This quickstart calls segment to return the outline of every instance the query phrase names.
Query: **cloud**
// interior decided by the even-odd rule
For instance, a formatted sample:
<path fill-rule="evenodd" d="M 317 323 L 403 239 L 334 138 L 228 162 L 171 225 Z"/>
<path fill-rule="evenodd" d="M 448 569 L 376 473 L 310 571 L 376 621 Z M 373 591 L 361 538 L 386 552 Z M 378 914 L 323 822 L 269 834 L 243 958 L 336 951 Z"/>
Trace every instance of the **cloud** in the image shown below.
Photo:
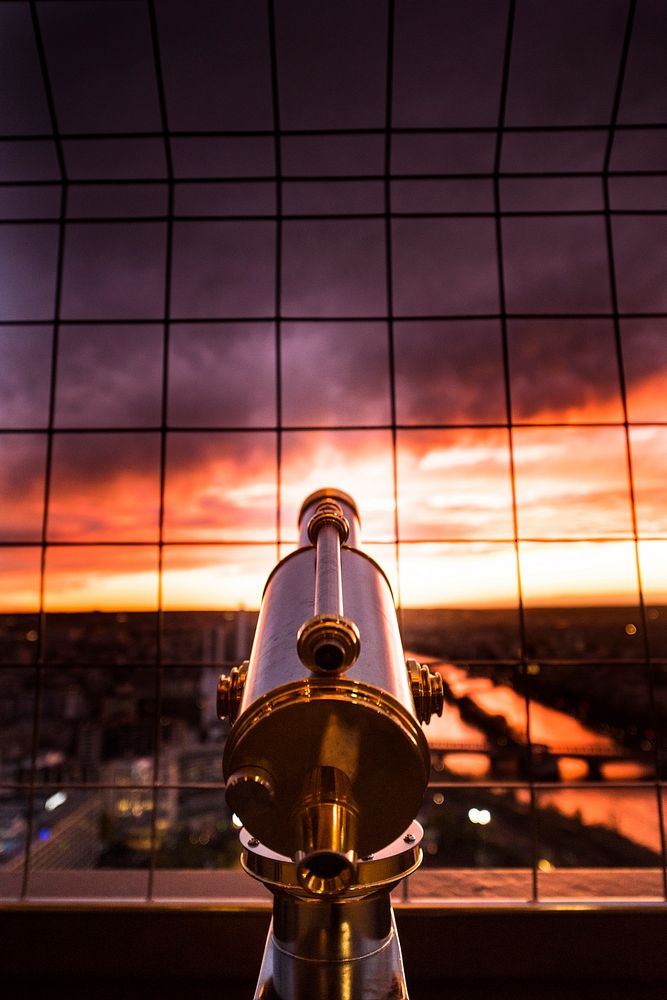
<path fill-rule="evenodd" d="M 168 443 L 165 497 L 165 536 L 168 540 L 241 539 L 272 539 L 275 535 L 276 485 L 276 438 L 272 433 L 193 433 L 171 435 Z"/>
<path fill-rule="evenodd" d="M 639 532 L 644 535 L 660 535 L 667 538 L 667 511 L 665 505 L 665 483 L 667 479 L 667 427 L 654 427 L 652 428 L 631 428 L 630 437 L 638 528 Z"/>
<path fill-rule="evenodd" d="M 46 440 L 43 435 L 31 434 L 0 435 L 0 539 L 8 541 L 40 540 L 42 531 L 46 450 Z"/>
<path fill-rule="evenodd" d="M 163 332 L 161 326 L 64 326 L 60 333 L 58 358 L 55 421 L 58 427 L 126 427 L 159 426 L 161 417 L 162 363 L 162 346 Z"/>
<path fill-rule="evenodd" d="M 276 386 L 275 333 L 273 323 L 244 323 L 240 324 L 180 324 L 172 327 L 170 338 L 168 416 L 171 426 L 271 426 L 276 424 Z"/>
<path fill-rule="evenodd" d="M 418 465 L 420 470 L 427 472 L 446 469 L 462 468 L 467 466 L 484 465 L 496 463 L 507 465 L 506 450 L 501 448 L 482 447 L 470 448 L 453 446 L 453 447 L 428 451 L 419 461 Z"/>
<path fill-rule="evenodd" d="M 386 323 L 346 323 L 318 322 L 314 323 L 284 323 L 282 330 L 281 369 L 282 373 L 282 412 L 284 424 L 325 426 L 340 425 L 390 424 L 389 340 Z"/>
<path fill-rule="evenodd" d="M 504 429 L 462 429 L 402 431 L 398 438 L 398 491 L 400 535 L 402 539 L 493 538 L 513 538 L 512 503 L 509 458 L 509 437 Z"/>
<path fill-rule="evenodd" d="M 48 422 L 51 358 L 52 332 L 48 327 L 21 327 L 0 327 L 0 428 L 45 428 Z"/>
<path fill-rule="evenodd" d="M 160 222 L 118 223 L 97 222 L 68 224 L 62 287 L 62 316 L 66 319 L 158 319 L 163 315 L 166 250 L 166 225 Z"/>
<path fill-rule="evenodd" d="M 503 423 L 507 415 L 504 390 L 504 376 L 501 331 L 499 322 L 482 320 L 441 322 L 432 319 L 421 322 L 399 322 L 394 326 L 397 421 L 402 424 L 431 423 L 455 424 L 472 423 Z"/>

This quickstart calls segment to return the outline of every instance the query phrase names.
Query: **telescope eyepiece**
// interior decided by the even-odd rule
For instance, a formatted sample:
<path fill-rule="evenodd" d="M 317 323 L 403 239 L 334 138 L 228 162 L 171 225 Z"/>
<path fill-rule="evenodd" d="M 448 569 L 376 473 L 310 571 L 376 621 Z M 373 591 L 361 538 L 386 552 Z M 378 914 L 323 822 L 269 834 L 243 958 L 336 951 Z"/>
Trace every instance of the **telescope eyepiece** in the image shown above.
<path fill-rule="evenodd" d="M 303 624 L 297 634 L 297 653 L 302 663 L 315 672 L 327 674 L 341 673 L 357 661 L 360 651 L 360 635 L 357 626 L 349 619 L 341 615 L 314 615 Z"/>
<path fill-rule="evenodd" d="M 356 874 L 356 866 L 349 856 L 337 852 L 322 850 L 308 855 L 300 860 L 297 866 L 297 878 L 301 885 L 311 896 L 334 896 L 339 894 L 355 882 Z"/>
<path fill-rule="evenodd" d="M 320 669 L 326 671 L 337 671 L 344 665 L 345 657 L 345 650 L 337 643 L 330 642 L 320 644 L 315 651 L 314 657 L 316 666 Z"/>

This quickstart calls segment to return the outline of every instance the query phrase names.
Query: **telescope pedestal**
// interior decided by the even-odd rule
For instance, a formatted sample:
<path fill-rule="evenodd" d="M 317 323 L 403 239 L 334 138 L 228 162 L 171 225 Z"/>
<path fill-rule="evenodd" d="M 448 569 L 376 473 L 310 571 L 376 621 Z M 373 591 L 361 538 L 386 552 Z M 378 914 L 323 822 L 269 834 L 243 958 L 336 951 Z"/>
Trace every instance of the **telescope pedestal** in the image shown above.
<path fill-rule="evenodd" d="M 273 916 L 254 1000 L 311 1000 L 316 997 L 326 1000 L 353 1000 L 358 997 L 380 1000 L 407 1000 L 408 995 L 399 942 L 390 897 L 397 884 L 419 866 L 423 857 L 419 844 L 424 831 L 415 820 L 402 836 L 375 855 L 357 862 L 357 878 L 342 894 L 318 896 L 306 893 L 297 879 L 297 862 L 270 851 L 244 830 L 241 834 L 243 867 L 270 889 L 274 897 Z"/>
<path fill-rule="evenodd" d="M 349 959 L 302 958 L 284 951 L 276 939 L 272 922 L 267 939 L 257 987 L 254 996 L 255 1000 L 309 1000 L 316 997 L 328 1000 L 354 1000 L 357 996 L 374 1000 L 409 1000 L 400 947 L 388 892 L 383 901 L 388 912 L 390 932 L 386 940 L 368 954 Z M 330 937 L 332 933 L 328 927 L 322 927 L 322 937 Z M 350 913 L 350 923 L 355 924 L 354 914 Z"/>

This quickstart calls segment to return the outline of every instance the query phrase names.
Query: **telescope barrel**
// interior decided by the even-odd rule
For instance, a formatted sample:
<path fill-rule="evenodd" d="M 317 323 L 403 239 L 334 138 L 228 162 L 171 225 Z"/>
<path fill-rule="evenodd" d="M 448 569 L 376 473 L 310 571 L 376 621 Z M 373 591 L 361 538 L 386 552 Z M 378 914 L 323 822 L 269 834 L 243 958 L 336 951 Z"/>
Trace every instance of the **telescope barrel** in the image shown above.
<path fill-rule="evenodd" d="M 343 600 L 340 555 L 340 535 L 337 529 L 332 525 L 327 524 L 322 527 L 317 536 L 316 575 L 316 581 L 314 601 L 314 616 L 322 615 L 338 617 L 343 615 Z"/>
<path fill-rule="evenodd" d="M 223 756 L 227 801 L 249 832 L 265 846 L 298 864 L 303 887 L 324 892 L 344 891 L 357 860 L 390 844 L 407 828 L 419 809 L 430 771 L 429 750 L 420 724 L 437 706 L 437 675 L 406 666 L 391 589 L 381 568 L 350 540 L 359 538 L 358 514 L 352 498 L 334 489 L 315 493 L 303 504 L 300 528 L 304 545 L 277 564 L 266 585 L 249 662 L 219 684 L 220 715 L 229 715 L 233 723 Z M 432 676 L 431 688 L 422 696 L 415 688 Z M 339 866 L 339 874 L 326 875 Z"/>
<path fill-rule="evenodd" d="M 333 499 L 328 498 L 319 502 L 307 525 L 308 538 L 316 548 L 315 586 L 313 615 L 302 626 L 297 636 L 297 652 L 302 662 L 309 668 L 322 672 L 345 670 L 357 660 L 360 650 L 360 637 L 356 624 L 344 616 L 341 563 L 341 543 L 347 541 L 351 528 L 341 506 Z"/>

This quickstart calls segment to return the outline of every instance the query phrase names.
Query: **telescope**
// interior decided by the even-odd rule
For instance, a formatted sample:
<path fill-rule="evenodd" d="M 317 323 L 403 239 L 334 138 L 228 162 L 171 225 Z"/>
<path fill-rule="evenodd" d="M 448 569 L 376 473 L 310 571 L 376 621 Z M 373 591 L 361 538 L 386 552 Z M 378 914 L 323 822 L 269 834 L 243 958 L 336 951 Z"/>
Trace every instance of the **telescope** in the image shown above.
<path fill-rule="evenodd" d="M 254 998 L 393 998 L 407 998 L 408 994 L 390 895 L 394 888 L 420 865 L 422 829 L 416 819 L 429 778 L 430 754 L 421 726 L 443 710 L 442 678 L 414 660 L 405 659 L 391 587 L 381 567 L 360 548 L 360 519 L 354 500 L 343 491 L 326 488 L 311 494 L 303 503 L 299 519 L 299 547 L 276 565 L 265 586 L 250 658 L 218 681 L 218 716 L 232 723 L 222 759 L 227 803 L 241 821 L 242 867 L 273 893 L 273 916 Z"/>

